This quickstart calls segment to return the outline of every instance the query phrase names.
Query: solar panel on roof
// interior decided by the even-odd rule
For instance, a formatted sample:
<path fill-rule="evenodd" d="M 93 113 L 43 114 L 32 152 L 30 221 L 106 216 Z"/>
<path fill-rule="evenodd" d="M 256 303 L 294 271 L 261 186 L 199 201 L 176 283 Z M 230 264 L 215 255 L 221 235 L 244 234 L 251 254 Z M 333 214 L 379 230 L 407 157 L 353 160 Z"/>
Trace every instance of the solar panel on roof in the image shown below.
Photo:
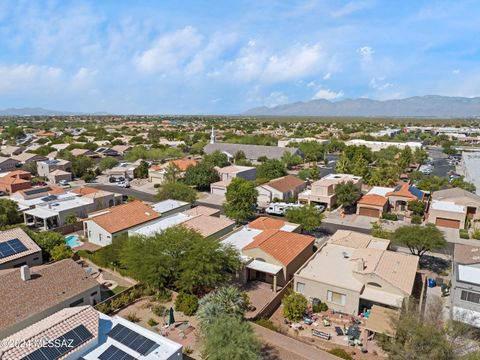
<path fill-rule="evenodd" d="M 41 200 L 46 202 L 56 200 L 58 197 L 55 195 L 50 195 L 48 196 L 47 196 L 43 198 L 41 198 Z"/>
<path fill-rule="evenodd" d="M 111 345 L 99 356 L 99 360 L 136 360 L 136 358 L 128 354 L 123 351 L 112 345 Z"/>
<path fill-rule="evenodd" d="M 23 360 L 56 360 L 85 342 L 93 338 L 93 336 L 89 330 L 83 325 L 79 325 L 61 336 L 53 340 L 44 346 L 39 348 L 22 359 Z"/>
<path fill-rule="evenodd" d="M 137 352 L 144 356 L 148 354 L 158 347 L 157 343 L 120 324 L 118 324 L 109 332 L 108 336 L 117 341 Z"/>
<path fill-rule="evenodd" d="M 17 238 L 10 240 L 0 243 L 0 259 L 20 253 L 27 251 L 29 249 Z"/>
<path fill-rule="evenodd" d="M 30 195 L 38 194 L 44 192 L 45 192 L 53 190 L 49 187 L 43 187 L 45 188 L 40 188 L 27 190 L 26 189 L 25 194 Z"/>

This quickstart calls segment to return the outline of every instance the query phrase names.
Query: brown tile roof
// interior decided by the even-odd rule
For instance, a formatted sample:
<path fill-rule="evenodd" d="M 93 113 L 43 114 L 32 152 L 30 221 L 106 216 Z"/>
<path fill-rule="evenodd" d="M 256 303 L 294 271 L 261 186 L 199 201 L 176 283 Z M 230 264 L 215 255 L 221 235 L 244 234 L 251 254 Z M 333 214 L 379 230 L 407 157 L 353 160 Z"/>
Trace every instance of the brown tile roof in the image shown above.
<path fill-rule="evenodd" d="M 379 206 L 383 206 L 387 203 L 388 199 L 385 197 L 380 195 L 374 194 L 369 194 L 362 196 L 362 197 L 358 202 L 358 204 L 368 205 Z"/>
<path fill-rule="evenodd" d="M 155 211 L 149 206 L 140 201 L 135 201 L 112 207 L 108 209 L 102 210 L 89 214 L 90 219 L 107 231 L 112 234 L 128 229 L 134 226 L 142 224 L 160 217 L 161 215 Z"/>
<path fill-rule="evenodd" d="M 215 217 L 206 215 L 200 215 L 192 218 L 180 224 L 186 227 L 197 231 L 205 237 L 211 236 L 227 228 L 232 227 L 236 223 L 233 221 L 228 219 Z"/>
<path fill-rule="evenodd" d="M 480 246 L 472 246 L 460 244 L 455 244 L 454 251 L 454 260 L 456 263 L 467 264 L 475 264 L 480 263 Z"/>
<path fill-rule="evenodd" d="M 6 242 L 6 241 L 14 239 L 19 239 L 25 246 L 29 250 L 9 256 L 0 259 L 1 264 L 9 262 L 15 259 L 21 258 L 25 256 L 33 254 L 41 251 L 40 247 L 25 233 L 23 229 L 19 228 L 15 228 L 7 230 L 0 232 L 0 243 Z"/>
<path fill-rule="evenodd" d="M 310 236 L 278 230 L 266 230 L 255 237 L 253 241 L 242 249 L 246 250 L 258 248 L 267 253 L 285 265 L 287 265 L 293 261 L 298 255 L 313 244 L 315 238 Z"/>
<path fill-rule="evenodd" d="M 200 205 L 187 210 L 183 212 L 185 214 L 190 216 L 205 215 L 212 216 L 216 215 L 220 213 L 220 210 L 215 208 Z"/>
<path fill-rule="evenodd" d="M 393 285 L 399 288 L 409 294 L 411 294 L 415 280 L 416 274 L 418 267 L 419 257 L 410 254 L 406 254 L 389 251 L 384 251 L 374 271 L 378 275 Z"/>
<path fill-rule="evenodd" d="M 77 188 L 70 190 L 70 192 L 75 193 L 81 196 L 99 192 L 99 189 L 98 189 L 91 187 L 81 187 Z"/>
<path fill-rule="evenodd" d="M 75 351 L 81 347 L 96 341 L 99 331 L 99 314 L 92 306 L 78 306 L 80 307 L 65 308 L 10 336 L 3 341 L 0 348 L 1 359 L 6 360 L 18 360 L 22 359 L 26 356 L 39 348 L 40 340 L 47 338 L 52 340 L 57 338 L 80 325 L 84 325 L 93 336 L 93 338 L 76 348 Z M 23 343 L 27 346 L 14 346 L 15 343 Z"/>
<path fill-rule="evenodd" d="M 92 278 L 76 263 L 70 259 L 66 259 L 50 264 L 30 268 L 31 275 L 31 279 L 27 281 L 22 281 L 19 268 L 0 271 L 0 283 L 2 286 L 2 290 L 0 298 L 0 309 L 9 309 L 2 312 L 2 316 L 0 316 L 0 328 L 6 328 L 22 321 L 26 320 L 35 315 L 41 313 L 90 289 L 96 288 L 100 285 Z"/>
<path fill-rule="evenodd" d="M 298 187 L 306 183 L 304 181 L 297 177 L 292 175 L 287 175 L 285 176 L 280 178 L 274 179 L 263 185 L 265 185 L 269 186 L 283 193 L 293 190 Z"/>
<path fill-rule="evenodd" d="M 178 160 L 173 160 L 168 162 L 169 165 L 171 163 L 177 166 L 181 171 L 186 171 L 188 167 L 197 165 L 197 161 L 193 159 L 176 159 Z"/>
<path fill-rule="evenodd" d="M 249 223 L 247 227 L 260 230 L 278 230 L 282 228 L 285 224 L 285 221 L 278 219 L 271 218 L 262 216 Z"/>

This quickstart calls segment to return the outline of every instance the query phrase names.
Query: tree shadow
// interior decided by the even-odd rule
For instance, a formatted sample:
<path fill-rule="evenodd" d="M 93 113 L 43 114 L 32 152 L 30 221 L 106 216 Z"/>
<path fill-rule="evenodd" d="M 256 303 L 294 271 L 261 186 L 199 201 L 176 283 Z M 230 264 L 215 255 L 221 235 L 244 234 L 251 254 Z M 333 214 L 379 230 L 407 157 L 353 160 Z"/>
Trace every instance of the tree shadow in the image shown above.
<path fill-rule="evenodd" d="M 444 259 L 428 255 L 423 255 L 425 256 L 422 256 L 419 263 L 421 269 L 429 270 L 439 274 L 442 272 L 446 272 L 450 270 L 451 265 L 451 261 L 449 260 Z"/>
<path fill-rule="evenodd" d="M 269 344 L 263 344 L 262 348 L 261 349 L 261 356 L 262 360 L 280 360 L 279 353 L 278 355 L 278 350 Z"/>

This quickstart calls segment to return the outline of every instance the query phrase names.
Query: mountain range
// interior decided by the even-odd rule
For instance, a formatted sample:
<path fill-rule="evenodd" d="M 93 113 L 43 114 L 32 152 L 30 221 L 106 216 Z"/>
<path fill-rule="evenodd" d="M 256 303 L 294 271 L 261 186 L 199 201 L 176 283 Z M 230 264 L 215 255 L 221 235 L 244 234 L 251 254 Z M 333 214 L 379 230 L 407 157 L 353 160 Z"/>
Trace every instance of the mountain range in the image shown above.
<path fill-rule="evenodd" d="M 350 116 L 373 117 L 423 117 L 446 118 L 480 117 L 480 97 L 466 98 L 468 97 L 453 97 L 433 95 L 427 95 L 425 96 L 418 96 L 401 99 L 384 100 L 384 101 L 368 99 L 366 98 L 348 99 L 337 101 L 331 101 L 323 99 L 312 100 L 307 102 L 298 102 L 270 107 L 264 106 L 250 109 L 241 114 L 251 116 Z"/>
<path fill-rule="evenodd" d="M 51 110 L 38 107 L 33 108 L 11 108 L 0 110 L 0 116 L 62 116 L 83 115 L 87 115 L 87 113 L 65 111 Z M 106 113 L 100 112 L 96 112 L 91 115 L 107 115 Z"/>

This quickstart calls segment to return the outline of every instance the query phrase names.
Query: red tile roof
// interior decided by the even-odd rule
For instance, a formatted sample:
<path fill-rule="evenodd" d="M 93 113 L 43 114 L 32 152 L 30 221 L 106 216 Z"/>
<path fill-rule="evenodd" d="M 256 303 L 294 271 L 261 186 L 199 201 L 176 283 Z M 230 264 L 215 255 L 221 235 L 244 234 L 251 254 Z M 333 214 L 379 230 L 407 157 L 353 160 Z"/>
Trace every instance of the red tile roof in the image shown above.
<path fill-rule="evenodd" d="M 91 187 L 80 187 L 78 188 L 73 189 L 69 192 L 75 193 L 81 196 L 99 192 L 99 190 L 95 188 Z"/>
<path fill-rule="evenodd" d="M 285 224 L 285 221 L 278 219 L 271 218 L 262 216 L 249 223 L 247 227 L 260 230 L 278 230 L 282 228 Z"/>
<path fill-rule="evenodd" d="M 278 230 L 266 230 L 255 237 L 253 242 L 244 247 L 243 250 L 259 248 L 279 261 L 286 266 L 293 261 L 299 254 L 312 245 L 315 239 L 314 237 L 295 233 Z"/>
<path fill-rule="evenodd" d="M 284 193 L 295 189 L 296 188 L 305 184 L 305 181 L 304 181 L 297 177 L 292 175 L 286 175 L 286 176 L 276 179 L 274 179 L 269 182 L 265 184 L 264 184 Z"/>
<path fill-rule="evenodd" d="M 367 194 L 362 197 L 358 202 L 358 204 L 368 205 L 379 206 L 384 206 L 388 200 L 386 197 L 380 195 L 374 194 Z"/>

